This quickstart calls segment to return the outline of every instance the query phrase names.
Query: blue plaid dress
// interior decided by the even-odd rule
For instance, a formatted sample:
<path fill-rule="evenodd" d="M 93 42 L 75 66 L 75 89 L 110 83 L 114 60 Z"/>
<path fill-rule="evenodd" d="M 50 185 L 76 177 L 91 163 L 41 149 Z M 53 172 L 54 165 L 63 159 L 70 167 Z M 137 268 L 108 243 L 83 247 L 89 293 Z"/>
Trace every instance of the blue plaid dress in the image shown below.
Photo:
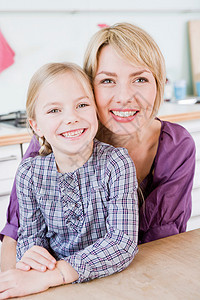
<path fill-rule="evenodd" d="M 83 282 L 92 279 L 109 275 L 121 271 L 129 265 L 137 252 L 138 230 L 138 207 L 136 174 L 134 165 L 126 149 L 113 147 L 95 140 L 94 144 L 93 153 L 89 159 L 84 165 L 73 172 L 62 174 L 57 171 L 56 162 L 53 153 L 44 157 L 38 156 L 34 158 L 29 158 L 22 162 L 18 170 L 16 182 L 20 211 L 20 227 L 18 231 L 17 257 L 19 261 L 26 251 L 34 245 L 38 245 L 47 249 L 58 260 L 64 260 L 71 264 L 80 276 L 77 282 Z"/>

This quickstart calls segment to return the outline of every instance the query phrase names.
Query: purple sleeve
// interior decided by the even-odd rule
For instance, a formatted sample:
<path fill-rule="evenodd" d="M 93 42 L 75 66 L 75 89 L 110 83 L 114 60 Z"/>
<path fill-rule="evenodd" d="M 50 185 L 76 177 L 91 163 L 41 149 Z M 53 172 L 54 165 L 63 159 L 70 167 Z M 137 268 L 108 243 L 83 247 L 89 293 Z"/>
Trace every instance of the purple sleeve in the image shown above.
<path fill-rule="evenodd" d="M 155 162 L 154 175 L 151 192 L 145 201 L 145 203 L 140 210 L 140 243 L 144 243 L 186 231 L 187 222 L 191 214 L 192 198 L 191 193 L 193 184 L 193 180 L 195 168 L 195 145 L 191 136 L 184 128 L 179 125 L 166 122 L 165 127 L 160 138 L 160 144 Z"/>
<path fill-rule="evenodd" d="M 18 237 L 17 234 L 19 223 L 19 208 L 16 191 L 16 180 L 15 178 L 13 185 L 10 197 L 10 200 L 9 205 L 7 211 L 7 220 L 6 224 L 0 233 L 0 239 L 2 242 L 4 235 L 5 235 L 17 240 Z M 34 135 L 31 140 L 30 144 L 23 158 L 23 160 L 28 157 L 33 157 L 37 155 L 40 147 L 38 142 Z"/>

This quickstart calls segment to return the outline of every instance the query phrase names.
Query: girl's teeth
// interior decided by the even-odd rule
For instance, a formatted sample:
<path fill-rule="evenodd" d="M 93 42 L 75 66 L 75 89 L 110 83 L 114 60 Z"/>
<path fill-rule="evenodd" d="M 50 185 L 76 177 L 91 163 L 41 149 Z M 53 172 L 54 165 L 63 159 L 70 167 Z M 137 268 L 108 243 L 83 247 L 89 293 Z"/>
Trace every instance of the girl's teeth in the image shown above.
<path fill-rule="evenodd" d="M 82 130 L 79 130 L 68 132 L 61 134 L 65 137 L 75 137 L 81 135 L 83 133 L 84 129 L 80 129 Z"/>
<path fill-rule="evenodd" d="M 135 111 L 112 111 L 114 115 L 121 117 L 128 117 L 132 116 L 137 112 Z"/>

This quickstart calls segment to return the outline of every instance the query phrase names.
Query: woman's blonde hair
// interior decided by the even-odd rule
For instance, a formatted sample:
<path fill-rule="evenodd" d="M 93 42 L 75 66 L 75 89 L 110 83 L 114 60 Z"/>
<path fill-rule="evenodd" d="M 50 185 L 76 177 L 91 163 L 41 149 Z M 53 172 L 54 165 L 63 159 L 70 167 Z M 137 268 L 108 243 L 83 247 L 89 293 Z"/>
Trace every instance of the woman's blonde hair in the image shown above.
<path fill-rule="evenodd" d="M 50 63 L 42 66 L 33 76 L 30 81 L 27 96 L 26 107 L 27 119 L 36 120 L 35 109 L 36 102 L 41 89 L 45 85 L 53 82 L 58 76 L 66 73 L 70 73 L 80 82 L 88 96 L 92 99 L 94 98 L 93 93 L 92 87 L 89 79 L 81 67 L 73 63 Z M 33 132 L 39 141 L 41 146 L 40 151 L 39 149 L 39 154 L 45 156 L 52 152 L 52 149 L 50 145 L 46 140 L 45 137 L 40 138 L 34 131 L 31 127 Z"/>
<path fill-rule="evenodd" d="M 84 64 L 83 68 L 90 78 L 92 85 L 96 74 L 98 65 L 98 60 L 100 51 L 103 47 L 107 45 L 111 45 L 116 51 L 120 57 L 126 60 L 132 64 L 139 64 L 147 67 L 152 73 L 155 79 L 157 87 L 157 93 L 153 108 L 151 117 L 154 117 L 157 113 L 163 98 L 165 82 L 166 81 L 165 62 L 163 56 L 158 46 L 151 36 L 146 32 L 142 29 L 132 24 L 126 23 L 117 23 L 112 26 L 103 28 L 94 34 L 90 41 L 86 50 L 84 60 Z"/>

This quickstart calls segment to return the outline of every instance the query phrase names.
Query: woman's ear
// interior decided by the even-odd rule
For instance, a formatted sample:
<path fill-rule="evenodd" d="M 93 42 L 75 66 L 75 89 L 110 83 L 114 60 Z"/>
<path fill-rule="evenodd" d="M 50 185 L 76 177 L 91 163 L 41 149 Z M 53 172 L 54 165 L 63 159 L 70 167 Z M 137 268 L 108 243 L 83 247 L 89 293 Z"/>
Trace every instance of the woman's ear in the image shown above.
<path fill-rule="evenodd" d="M 32 119 L 29 119 L 29 123 L 32 128 L 36 134 L 40 137 L 43 137 L 43 135 L 38 126 L 36 121 Z"/>

